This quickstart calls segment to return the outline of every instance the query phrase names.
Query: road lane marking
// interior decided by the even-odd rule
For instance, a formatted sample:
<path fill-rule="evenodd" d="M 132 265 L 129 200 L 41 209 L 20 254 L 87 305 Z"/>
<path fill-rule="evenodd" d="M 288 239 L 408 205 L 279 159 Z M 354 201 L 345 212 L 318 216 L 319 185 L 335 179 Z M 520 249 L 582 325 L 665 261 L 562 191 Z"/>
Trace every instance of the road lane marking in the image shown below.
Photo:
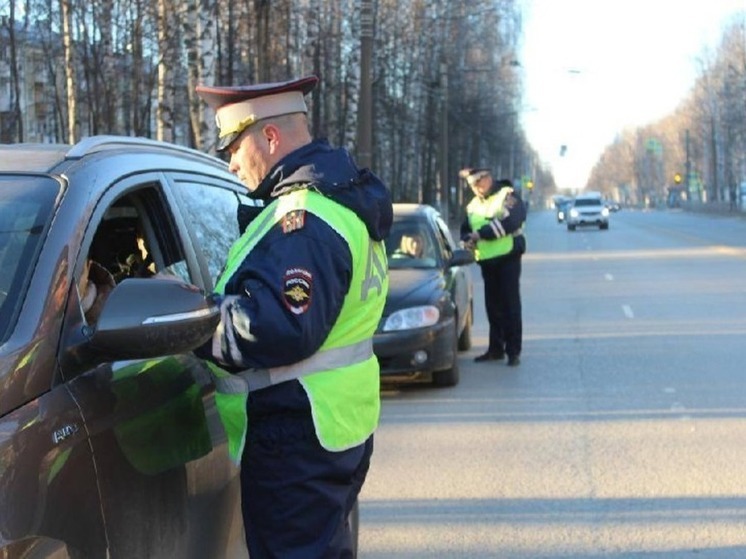
<path fill-rule="evenodd" d="M 697 248 L 636 250 L 604 251 L 596 251 L 591 247 L 586 247 L 585 251 L 573 253 L 556 253 L 528 252 L 523 256 L 523 260 L 528 261 L 586 260 L 590 259 L 595 260 L 662 259 L 722 258 L 727 257 L 746 258 L 746 248 L 731 247 L 720 245 L 711 245 Z"/>
<path fill-rule="evenodd" d="M 625 316 L 630 319 L 634 318 L 634 314 L 632 309 L 630 305 L 622 305 L 622 310 Z"/>

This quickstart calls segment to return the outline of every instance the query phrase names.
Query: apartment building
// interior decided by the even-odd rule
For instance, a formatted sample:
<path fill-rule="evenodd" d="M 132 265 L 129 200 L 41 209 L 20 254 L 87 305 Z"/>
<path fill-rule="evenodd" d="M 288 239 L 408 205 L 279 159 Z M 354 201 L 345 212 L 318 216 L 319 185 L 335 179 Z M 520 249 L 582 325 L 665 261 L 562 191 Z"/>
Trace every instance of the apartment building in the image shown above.
<path fill-rule="evenodd" d="M 53 142 L 57 136 L 56 128 L 59 124 L 54 114 L 54 94 L 60 90 L 51 83 L 49 62 L 50 58 L 39 35 L 31 31 L 21 29 L 17 25 L 13 35 L 19 80 L 18 86 L 19 90 L 18 103 L 15 102 L 13 73 L 12 68 L 12 47 L 10 29 L 6 16 L 0 23 L 0 142 L 5 143 L 15 142 L 21 129 L 25 141 L 44 142 Z M 21 126 L 17 126 L 19 117 Z"/>

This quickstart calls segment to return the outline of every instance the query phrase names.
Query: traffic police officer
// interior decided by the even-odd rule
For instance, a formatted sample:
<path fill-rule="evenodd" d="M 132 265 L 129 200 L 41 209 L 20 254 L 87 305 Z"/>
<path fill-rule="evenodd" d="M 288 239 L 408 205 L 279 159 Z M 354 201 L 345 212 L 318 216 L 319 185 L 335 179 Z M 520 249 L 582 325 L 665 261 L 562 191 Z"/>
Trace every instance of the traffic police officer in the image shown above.
<path fill-rule="evenodd" d="M 231 452 L 241 456 L 242 507 L 248 548 L 252 559 L 275 557 L 350 557 L 352 543 L 347 519 L 367 474 L 380 408 L 378 362 L 372 351 L 372 337 L 380 319 L 388 287 L 387 265 L 383 241 L 393 220 L 390 192 L 371 171 L 358 168 L 347 150 L 332 147 L 324 140 L 313 140 L 308 130 L 306 98 L 319 79 L 311 76 L 291 81 L 235 87 L 197 86 L 197 92 L 215 112 L 219 130 L 218 150 L 230 153 L 229 169 L 245 183 L 250 196 L 265 203 L 233 246 L 215 288 L 222 318 L 205 354 L 221 367 L 212 367 L 218 378 L 218 409 L 228 432 Z M 249 391 L 245 407 L 239 395 L 244 386 Z M 236 417 L 237 410 L 247 415 L 248 425 Z M 245 448 L 241 438 L 246 430 Z"/>
<path fill-rule="evenodd" d="M 482 168 L 466 168 L 459 173 L 474 192 L 474 197 L 466 207 L 467 216 L 461 226 L 461 239 L 466 246 L 474 250 L 476 260 L 482 270 L 486 310 L 489 323 L 489 344 L 486 352 L 475 358 L 476 362 L 501 360 L 507 355 L 509 366 L 519 366 L 522 346 L 522 315 L 520 291 L 521 258 L 526 248 L 523 230 L 526 214 L 525 205 L 513 188 L 511 181 L 504 179 L 495 183 L 489 170 Z"/>

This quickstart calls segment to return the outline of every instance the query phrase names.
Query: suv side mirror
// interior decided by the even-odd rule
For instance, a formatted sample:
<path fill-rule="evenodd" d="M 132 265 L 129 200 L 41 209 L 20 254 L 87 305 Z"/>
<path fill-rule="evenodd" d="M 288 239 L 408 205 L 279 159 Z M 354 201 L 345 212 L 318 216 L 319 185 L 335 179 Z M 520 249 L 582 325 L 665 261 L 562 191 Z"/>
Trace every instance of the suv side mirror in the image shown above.
<path fill-rule="evenodd" d="M 175 279 L 147 278 L 131 278 L 123 281 L 115 287 L 104 304 L 102 311 L 86 346 L 96 355 L 98 361 L 108 361 L 128 359 L 139 359 L 188 352 L 203 344 L 212 336 L 220 317 L 218 306 L 198 288 Z"/>

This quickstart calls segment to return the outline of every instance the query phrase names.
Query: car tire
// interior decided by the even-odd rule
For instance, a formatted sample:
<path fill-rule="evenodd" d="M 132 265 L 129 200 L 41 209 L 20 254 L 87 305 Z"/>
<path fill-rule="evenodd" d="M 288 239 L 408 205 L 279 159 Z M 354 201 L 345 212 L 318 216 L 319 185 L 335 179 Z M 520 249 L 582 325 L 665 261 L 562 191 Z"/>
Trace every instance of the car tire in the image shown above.
<path fill-rule="evenodd" d="M 607 223 L 603 223 L 605 224 L 601 224 L 599 227 L 600 230 L 608 230 L 609 228 L 609 224 Z"/>
<path fill-rule="evenodd" d="M 453 340 L 453 361 L 449 369 L 438 371 L 434 371 L 432 375 L 433 385 L 437 387 L 451 387 L 457 385 L 460 379 L 459 365 L 458 360 L 458 323 L 455 321 L 454 328 L 455 330 Z"/>
<path fill-rule="evenodd" d="M 567 226 L 567 230 L 570 231 L 575 231 L 576 227 L 577 226 L 568 224 Z"/>
<path fill-rule="evenodd" d="M 473 302 L 470 302 L 464 327 L 458 340 L 458 351 L 466 351 L 470 349 L 472 345 L 471 334 L 471 329 L 473 322 Z"/>

